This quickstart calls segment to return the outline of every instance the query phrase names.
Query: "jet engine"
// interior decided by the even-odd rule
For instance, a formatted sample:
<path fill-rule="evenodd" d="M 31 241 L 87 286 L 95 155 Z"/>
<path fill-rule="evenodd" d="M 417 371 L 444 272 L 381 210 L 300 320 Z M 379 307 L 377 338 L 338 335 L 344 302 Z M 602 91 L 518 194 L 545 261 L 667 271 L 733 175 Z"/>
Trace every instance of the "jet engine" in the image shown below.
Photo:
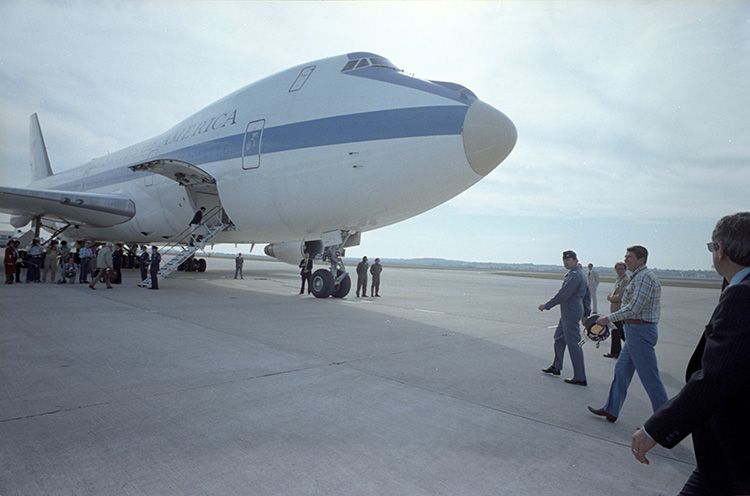
<path fill-rule="evenodd" d="M 305 250 L 309 253 L 311 258 L 313 258 L 322 253 L 323 249 L 322 241 L 318 240 L 312 241 L 292 241 L 276 243 L 272 243 L 265 246 L 264 253 L 269 256 L 289 264 L 297 266 L 302 258 Z"/>

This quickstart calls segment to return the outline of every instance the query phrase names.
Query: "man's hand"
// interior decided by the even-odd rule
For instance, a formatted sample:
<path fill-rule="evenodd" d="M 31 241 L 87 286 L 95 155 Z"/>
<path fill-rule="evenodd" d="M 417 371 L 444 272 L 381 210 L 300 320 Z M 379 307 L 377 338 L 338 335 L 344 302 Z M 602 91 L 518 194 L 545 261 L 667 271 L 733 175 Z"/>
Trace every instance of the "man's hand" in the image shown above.
<path fill-rule="evenodd" d="M 642 428 L 638 428 L 633 434 L 631 440 L 631 451 L 634 457 L 641 463 L 646 464 L 650 464 L 649 460 L 644 455 L 658 443 L 651 438 L 650 438 Z"/>
<path fill-rule="evenodd" d="M 540 304 L 538 307 L 539 311 L 543 311 L 545 310 L 544 305 L 545 304 Z"/>
<path fill-rule="evenodd" d="M 595 323 L 603 326 L 608 324 L 609 322 L 609 321 L 608 317 L 605 316 L 601 317 Z"/>

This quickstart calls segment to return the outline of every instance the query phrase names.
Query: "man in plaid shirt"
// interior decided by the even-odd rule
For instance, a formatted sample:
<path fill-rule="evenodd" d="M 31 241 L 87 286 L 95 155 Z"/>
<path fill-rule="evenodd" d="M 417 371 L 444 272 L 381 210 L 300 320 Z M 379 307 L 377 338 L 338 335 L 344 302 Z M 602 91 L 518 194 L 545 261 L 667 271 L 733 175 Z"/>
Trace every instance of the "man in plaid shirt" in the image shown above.
<path fill-rule="evenodd" d="M 653 272 L 646 265 L 648 252 L 645 247 L 637 245 L 627 248 L 624 262 L 632 274 L 630 282 L 623 292 L 622 305 L 619 310 L 597 320 L 598 324 L 605 325 L 610 322 L 623 321 L 626 340 L 615 367 L 615 373 L 606 404 L 601 409 L 588 408 L 593 414 L 605 417 L 611 422 L 616 421 L 626 397 L 628 387 L 636 371 L 652 403 L 653 412 L 657 410 L 667 401 L 667 394 L 659 375 L 655 351 L 658 335 L 657 325 L 660 317 L 660 303 L 661 289 L 659 281 Z"/>

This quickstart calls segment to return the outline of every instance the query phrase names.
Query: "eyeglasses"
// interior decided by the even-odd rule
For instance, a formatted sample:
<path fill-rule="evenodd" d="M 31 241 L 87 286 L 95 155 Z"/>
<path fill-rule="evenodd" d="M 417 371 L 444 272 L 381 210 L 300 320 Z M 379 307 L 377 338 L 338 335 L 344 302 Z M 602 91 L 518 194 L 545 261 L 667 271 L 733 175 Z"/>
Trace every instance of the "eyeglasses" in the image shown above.
<path fill-rule="evenodd" d="M 707 243 L 707 247 L 708 251 L 713 253 L 716 249 L 719 246 L 714 242 L 713 241 Z"/>

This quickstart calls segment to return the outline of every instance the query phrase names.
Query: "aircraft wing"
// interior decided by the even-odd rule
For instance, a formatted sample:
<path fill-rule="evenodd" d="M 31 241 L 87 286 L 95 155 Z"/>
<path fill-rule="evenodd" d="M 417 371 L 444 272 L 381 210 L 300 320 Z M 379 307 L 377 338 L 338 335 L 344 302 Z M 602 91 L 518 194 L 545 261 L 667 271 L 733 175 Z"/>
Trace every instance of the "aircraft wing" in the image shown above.
<path fill-rule="evenodd" d="M 3 187 L 0 186 L 0 210 L 17 216 L 30 218 L 37 216 L 41 216 L 47 219 L 94 227 L 108 227 L 125 222 L 133 217 L 136 212 L 135 204 L 131 199 L 118 195 L 81 192 Z"/>

